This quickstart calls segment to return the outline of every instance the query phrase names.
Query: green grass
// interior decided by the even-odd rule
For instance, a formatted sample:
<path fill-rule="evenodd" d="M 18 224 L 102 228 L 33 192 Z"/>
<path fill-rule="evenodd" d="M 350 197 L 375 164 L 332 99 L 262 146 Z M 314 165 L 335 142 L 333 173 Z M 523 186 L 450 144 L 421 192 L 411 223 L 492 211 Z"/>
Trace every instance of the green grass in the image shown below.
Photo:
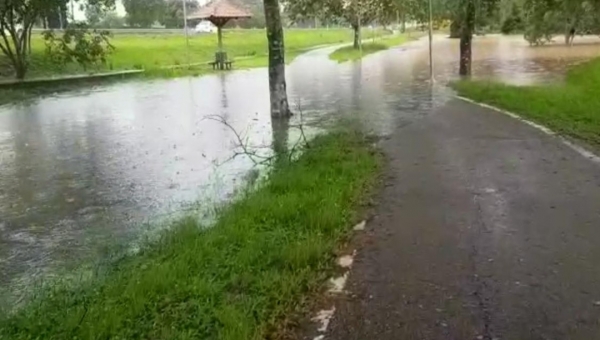
<path fill-rule="evenodd" d="M 576 66 L 568 72 L 565 83 L 542 86 L 514 86 L 485 81 L 460 81 L 453 85 L 460 95 L 499 107 L 521 115 L 526 118 L 544 125 L 559 133 L 585 141 L 595 147 L 600 147 L 600 98 L 598 94 L 600 87 L 600 59 L 596 59 L 584 64 Z"/>
<path fill-rule="evenodd" d="M 138 254 L 123 260 L 104 275 L 99 275 L 90 282 L 66 288 L 57 287 L 10 316 L 0 317 L 0 339 L 232 339 L 262 339 L 275 336 L 287 322 L 304 312 L 309 295 L 318 291 L 332 270 L 334 254 L 357 220 L 361 204 L 375 181 L 381 160 L 367 139 L 353 132 L 335 132 L 315 139 L 296 162 L 280 164 L 270 175 L 270 180 L 222 211 L 215 226 L 207 229 L 192 217 L 177 222 L 161 241 L 145 248 Z"/>
<path fill-rule="evenodd" d="M 330 59 L 335 61 L 342 62 L 360 59 L 364 56 L 402 44 L 414 38 L 406 34 L 400 34 L 389 37 L 381 38 L 376 41 L 368 41 L 363 39 L 362 51 L 358 49 L 353 48 L 353 46 L 347 46 L 339 48 L 329 55 Z"/>
<path fill-rule="evenodd" d="M 194 35 L 190 37 L 190 52 L 188 60 L 185 36 L 179 35 L 132 35 L 121 34 L 113 36 L 111 42 L 116 48 L 114 52 L 108 59 L 107 65 L 90 71 L 125 70 L 130 69 L 145 69 L 153 71 L 161 70 L 165 67 L 201 63 L 190 71 L 186 70 L 185 74 L 203 74 L 212 71 L 207 62 L 214 60 L 214 54 L 217 48 L 217 38 L 215 34 Z M 264 30 L 225 30 L 223 40 L 225 49 L 230 59 L 236 60 L 235 67 L 257 67 L 266 66 L 268 53 L 266 35 Z M 328 29 L 310 30 L 291 29 L 285 31 L 286 56 L 289 62 L 301 53 L 315 46 L 345 42 L 352 40 L 352 31 L 348 29 Z M 65 68 L 58 68 L 49 61 L 45 54 L 45 49 L 42 37 L 38 35 L 32 40 L 32 64 L 28 78 L 81 73 L 85 72 L 76 65 L 70 65 Z M 163 71 L 169 75 L 182 75 L 183 70 Z"/>

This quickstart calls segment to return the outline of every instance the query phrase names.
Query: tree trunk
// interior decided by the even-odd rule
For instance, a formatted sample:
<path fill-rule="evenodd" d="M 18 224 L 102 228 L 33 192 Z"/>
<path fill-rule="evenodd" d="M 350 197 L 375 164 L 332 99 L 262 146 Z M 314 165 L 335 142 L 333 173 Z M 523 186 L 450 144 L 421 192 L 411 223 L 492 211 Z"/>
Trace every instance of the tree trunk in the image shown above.
<path fill-rule="evenodd" d="M 460 61 L 459 74 L 462 76 L 469 76 L 471 73 L 471 51 L 472 53 L 471 47 L 472 37 L 469 33 L 465 33 L 466 30 L 463 30 L 460 39 Z"/>
<path fill-rule="evenodd" d="M 26 31 L 27 37 L 27 55 L 30 56 L 31 54 L 32 45 L 31 44 L 32 34 L 32 30 L 33 26 L 32 26 Z"/>
<path fill-rule="evenodd" d="M 467 0 L 467 3 L 465 11 L 465 17 L 461 20 L 460 51 L 460 57 L 459 74 L 462 76 L 471 76 L 472 52 L 472 41 L 474 28 L 475 18 L 475 11 L 474 0 Z"/>
<path fill-rule="evenodd" d="M 353 25 L 354 37 L 353 48 L 355 49 L 359 49 L 360 47 L 360 26 L 356 25 Z"/>
<path fill-rule="evenodd" d="M 285 57 L 284 40 L 279 1 L 277 0 L 264 0 L 264 7 L 269 55 L 269 81 L 271 109 L 271 116 L 279 118 L 292 116 L 289 107 L 286 90 L 285 67 Z"/>
<path fill-rule="evenodd" d="M 20 35 L 14 26 L 10 27 L 6 33 L 6 29 L 0 32 L 0 36 L 3 42 L 0 45 L 0 49 L 5 56 L 9 59 L 12 65 L 16 78 L 20 80 L 24 79 L 28 69 L 29 64 L 28 61 L 29 56 L 28 52 L 29 48 L 29 40 L 28 32 L 29 34 L 31 29 L 26 22 L 25 25 Z"/>
<path fill-rule="evenodd" d="M 271 122 L 273 139 L 272 146 L 275 156 L 276 164 L 287 159 L 289 155 L 290 150 L 288 146 L 289 132 L 289 119 L 272 119 Z"/>
<path fill-rule="evenodd" d="M 24 79 L 27 72 L 27 64 L 22 60 L 18 60 L 14 65 L 16 79 L 21 80 L 23 80 Z"/>
<path fill-rule="evenodd" d="M 457 18 L 456 18 L 451 22 L 450 27 L 450 35 L 449 37 L 453 39 L 460 38 L 461 34 L 461 29 L 462 25 L 461 24 Z"/>
<path fill-rule="evenodd" d="M 404 11 L 402 15 L 402 16 L 401 33 L 405 33 L 406 31 L 406 15 Z"/>
<path fill-rule="evenodd" d="M 574 27 L 569 27 L 565 35 L 565 44 L 568 45 L 572 45 L 575 35 L 576 32 Z"/>

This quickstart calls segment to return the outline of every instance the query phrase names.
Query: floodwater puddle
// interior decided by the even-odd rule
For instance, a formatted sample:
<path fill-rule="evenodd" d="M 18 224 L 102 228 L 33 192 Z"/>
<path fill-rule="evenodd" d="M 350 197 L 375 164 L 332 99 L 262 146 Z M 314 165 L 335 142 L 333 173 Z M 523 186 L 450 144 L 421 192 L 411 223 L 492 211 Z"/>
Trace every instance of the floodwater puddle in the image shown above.
<path fill-rule="evenodd" d="M 246 157 L 235 157 L 237 138 L 232 129 L 206 117 L 213 115 L 221 116 L 254 148 L 270 149 L 274 145 L 288 145 L 300 138 L 299 131 L 289 127 L 298 124 L 301 116 L 308 132 L 317 132 L 322 124 L 334 122 L 341 118 L 354 120 L 373 133 L 386 136 L 396 127 L 413 122 L 448 100 L 453 92 L 443 85 L 456 77 L 458 66 L 458 41 L 437 37 L 434 46 L 437 85 L 431 86 L 428 73 L 426 41 L 422 40 L 366 57 L 362 61 L 339 64 L 326 58 L 332 48 L 313 51 L 297 58 L 288 69 L 288 88 L 292 107 L 298 112 L 289 123 L 272 122 L 269 115 L 268 82 L 266 69 L 239 71 L 202 77 L 120 83 L 40 99 L 29 104 L 0 106 L 0 290 L 22 291 L 35 280 L 73 265 L 73 261 L 94 260 L 103 255 L 112 244 L 134 242 L 146 232 L 145 222 L 166 219 L 174 213 L 194 206 L 199 202 L 226 202 L 243 182 L 242 177 L 255 165 Z M 474 76 L 521 84 L 559 80 L 569 65 L 600 54 L 596 45 L 554 46 L 531 48 L 520 38 L 490 36 L 474 39 Z"/>

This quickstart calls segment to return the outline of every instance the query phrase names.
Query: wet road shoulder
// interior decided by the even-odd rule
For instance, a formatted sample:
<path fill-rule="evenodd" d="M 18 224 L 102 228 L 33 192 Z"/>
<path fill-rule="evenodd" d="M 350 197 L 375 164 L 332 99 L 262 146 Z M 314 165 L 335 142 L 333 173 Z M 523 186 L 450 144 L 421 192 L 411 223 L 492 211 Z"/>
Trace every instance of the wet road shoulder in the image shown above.
<path fill-rule="evenodd" d="M 358 252 L 348 285 L 348 298 L 338 302 L 326 339 L 519 339 L 594 339 L 600 332 L 600 268 L 596 264 L 600 259 L 600 208 L 600 173 L 598 165 L 584 158 L 559 140 L 503 114 L 454 99 L 423 119 L 399 130 L 383 145 L 389 161 L 385 182 L 374 217 L 366 227 L 370 241 Z"/>

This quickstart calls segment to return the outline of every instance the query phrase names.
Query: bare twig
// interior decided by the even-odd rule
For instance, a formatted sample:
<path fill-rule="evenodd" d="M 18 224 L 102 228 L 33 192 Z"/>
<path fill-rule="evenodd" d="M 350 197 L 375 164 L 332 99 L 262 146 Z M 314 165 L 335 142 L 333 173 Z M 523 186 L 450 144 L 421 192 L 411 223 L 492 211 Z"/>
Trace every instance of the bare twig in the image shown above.
<path fill-rule="evenodd" d="M 220 164 L 222 164 L 242 155 L 246 156 L 253 162 L 255 166 L 264 164 L 270 162 L 275 156 L 267 156 L 259 154 L 257 150 L 251 150 L 248 145 L 248 137 L 244 138 L 238 132 L 224 117 L 217 115 L 210 115 L 205 117 L 205 119 L 212 120 L 218 122 L 222 124 L 232 131 L 237 141 L 236 148 L 241 148 L 242 152 L 234 150 L 234 154 L 224 162 Z"/>
<path fill-rule="evenodd" d="M 301 102 L 299 102 L 297 108 L 298 113 L 299 111 L 300 119 L 300 125 L 299 123 L 297 127 L 300 131 L 301 135 L 301 137 L 305 145 L 305 147 L 310 148 L 310 145 L 304 131 L 303 112 L 301 105 Z"/>
<path fill-rule="evenodd" d="M 304 147 L 309 148 L 310 146 L 304 132 L 303 111 L 300 102 L 299 102 L 297 106 L 297 110 L 295 111 L 299 112 L 300 121 L 299 124 L 291 126 L 292 127 L 298 128 L 300 132 L 300 138 L 295 142 L 290 151 L 288 156 L 288 160 L 290 163 L 293 159 L 295 152 L 297 148 L 300 144 L 302 142 L 304 143 Z"/>
<path fill-rule="evenodd" d="M 247 127 L 244 133 L 238 132 L 225 117 L 218 115 L 210 115 L 203 118 L 205 119 L 214 121 L 224 125 L 226 127 L 234 134 L 235 138 L 236 147 L 233 151 L 233 155 L 222 162 L 218 163 L 212 162 L 217 166 L 224 164 L 240 156 L 246 156 L 252 161 L 255 166 L 269 164 L 275 159 L 282 156 L 276 153 L 274 154 L 266 155 L 259 150 L 269 149 L 273 146 L 249 146 L 249 127 Z M 304 118 L 302 109 L 300 103 L 297 105 L 300 118 L 300 122 L 297 124 L 291 125 L 287 128 L 297 128 L 300 132 L 300 136 L 295 142 L 286 154 L 288 162 L 292 162 L 294 157 L 301 146 L 306 148 L 310 148 L 310 144 L 306 135 L 304 127 Z"/>

